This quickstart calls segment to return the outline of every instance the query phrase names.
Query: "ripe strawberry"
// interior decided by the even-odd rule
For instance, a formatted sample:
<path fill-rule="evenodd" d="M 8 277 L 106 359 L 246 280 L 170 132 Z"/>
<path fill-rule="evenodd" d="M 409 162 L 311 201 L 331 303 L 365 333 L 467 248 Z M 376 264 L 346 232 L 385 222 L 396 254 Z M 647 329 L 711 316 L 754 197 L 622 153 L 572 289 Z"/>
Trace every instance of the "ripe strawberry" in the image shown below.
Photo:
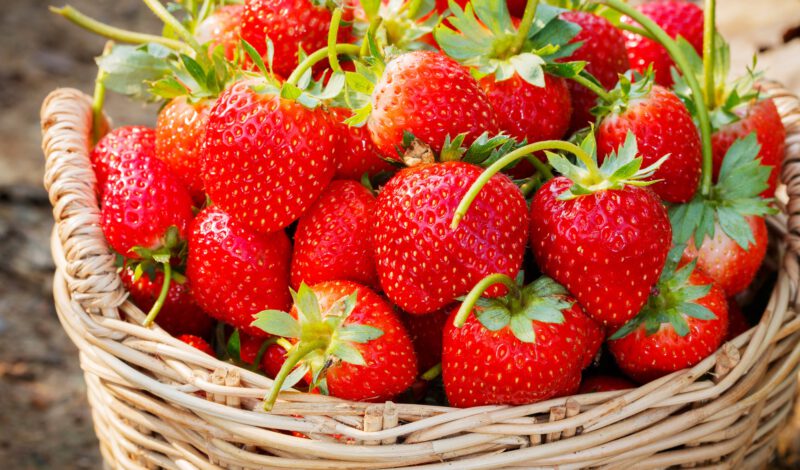
<path fill-rule="evenodd" d="M 693 366 L 711 354 L 721 345 L 728 329 L 728 309 L 724 291 L 715 285 L 712 280 L 692 263 L 676 268 L 683 247 L 678 247 L 677 252 L 670 255 L 671 259 L 646 306 L 637 317 L 611 336 L 608 346 L 620 369 L 637 382 L 645 383 L 675 371 Z"/>
<path fill-rule="evenodd" d="M 459 134 L 466 133 L 464 144 L 468 146 L 485 131 L 495 135 L 497 128 L 496 116 L 486 96 L 470 73 L 453 60 L 438 52 L 426 51 L 415 51 L 400 55 L 387 64 L 384 72 L 375 86 L 372 96 L 372 109 L 367 125 L 374 143 L 383 156 L 396 159 L 403 148 L 404 134 L 409 133 L 438 153 L 444 146 L 447 137 L 454 138 Z"/>
<path fill-rule="evenodd" d="M 763 165 L 767 165 L 773 167 L 768 182 L 769 187 L 761 193 L 762 197 L 773 197 L 777 186 L 784 154 L 786 132 L 776 107 L 772 99 L 768 98 L 756 101 L 734 111 L 740 116 L 738 120 L 723 126 L 712 135 L 714 162 L 714 175 L 716 179 L 722 164 L 722 160 L 734 141 L 745 137 L 752 132 L 755 133 L 761 149 L 758 155 Z"/>
<path fill-rule="evenodd" d="M 161 309 L 156 322 L 159 326 L 173 336 L 188 335 L 206 337 L 212 332 L 214 321 L 199 308 L 190 295 L 190 281 L 184 278 L 182 283 L 175 279 L 169 284 L 167 296 Z M 127 262 L 120 273 L 121 280 L 128 291 L 134 304 L 144 311 L 150 311 L 159 296 L 164 280 L 164 274 L 162 270 L 156 269 L 151 272 L 146 270 L 137 279 L 137 271 Z"/>
<path fill-rule="evenodd" d="M 600 375 L 587 377 L 582 380 L 578 393 L 583 394 L 604 392 L 631 389 L 637 386 L 628 380 L 621 377 Z"/>
<path fill-rule="evenodd" d="M 183 334 L 176 338 L 191 346 L 213 357 L 216 357 L 213 350 L 207 341 L 200 337 L 193 335 L 187 334 Z"/>
<path fill-rule="evenodd" d="M 372 239 L 377 270 L 383 290 L 392 302 L 409 313 L 418 314 L 432 312 L 453 302 L 455 298 L 468 292 L 476 282 L 491 273 L 515 275 L 521 266 L 527 235 L 525 200 L 518 188 L 504 175 L 493 175 L 474 201 L 457 229 L 450 228 L 456 208 L 472 183 L 481 175 L 481 168 L 467 163 L 454 161 L 443 163 L 423 164 L 400 171 L 384 187 L 379 196 L 375 216 L 375 226 Z M 489 291 L 489 295 L 501 295 L 502 290 L 495 288 Z"/>
<path fill-rule="evenodd" d="M 256 336 L 250 335 L 241 331 L 238 331 L 239 341 L 239 359 L 246 364 L 253 365 L 257 358 L 261 349 L 265 343 L 271 341 L 270 338 L 266 338 L 262 336 Z"/>
<path fill-rule="evenodd" d="M 652 83 L 648 78 L 632 84 L 627 77 L 622 77 L 619 84 L 611 93 L 614 102 L 604 103 L 600 123 L 597 129 L 597 142 L 600 161 L 623 144 L 628 133 L 632 132 L 637 140 L 640 154 L 644 160 L 643 165 L 651 165 L 668 154 L 669 157 L 652 176 L 651 180 L 660 180 L 651 187 L 660 197 L 669 202 L 686 202 L 692 199 L 697 189 L 701 174 L 702 154 L 699 132 L 687 108 L 673 92 Z"/>
<path fill-rule="evenodd" d="M 221 94 L 210 113 L 203 149 L 203 174 L 205 189 L 212 200 L 247 229 L 259 232 L 273 232 L 287 226 L 303 214 L 327 185 L 333 176 L 338 144 L 329 119 L 322 109 L 309 109 L 295 101 L 279 97 L 269 88 L 260 93 L 254 90 L 253 86 L 267 86 L 262 82 L 249 80 L 236 83 Z"/>
<path fill-rule="evenodd" d="M 481 299 L 477 305 L 468 300 L 459 308 L 454 309 L 444 327 L 442 374 L 448 401 L 452 406 L 466 407 L 496 404 L 521 405 L 543 400 L 576 391 L 585 359 L 593 355 L 588 334 L 584 327 L 591 322 L 580 306 L 565 289 L 550 278 L 543 277 L 523 288 L 517 287 L 511 279 L 503 276 L 510 293 L 503 299 Z M 488 278 L 488 282 L 498 282 L 500 276 L 495 275 Z"/>
<path fill-rule="evenodd" d="M 401 318 L 405 326 L 414 345 L 418 362 L 420 372 L 424 373 L 441 362 L 442 356 L 442 340 L 445 324 L 450 315 L 452 308 L 449 306 L 429 314 L 423 315 L 418 315 L 403 313 Z"/>
<path fill-rule="evenodd" d="M 702 9 L 693 3 L 682 0 L 660 0 L 640 5 L 637 9 L 656 23 L 672 38 L 681 36 L 691 44 L 698 54 L 702 54 L 703 42 L 704 16 Z M 671 86 L 673 82 L 670 69 L 674 64 L 665 48 L 657 42 L 634 33 L 625 30 L 626 44 L 630 65 L 633 70 L 644 73 L 652 63 L 657 83 L 665 87 Z M 624 16 L 623 21 L 630 24 L 636 24 L 629 18 Z"/>
<path fill-rule="evenodd" d="M 242 20 L 244 11 L 244 5 L 238 4 L 221 6 L 198 25 L 194 32 L 196 39 L 202 44 L 209 43 L 209 49 L 212 51 L 218 47 L 223 47 L 224 55 L 228 60 L 233 60 L 237 47 L 239 46 Z"/>
<path fill-rule="evenodd" d="M 180 96 L 169 102 L 160 112 L 157 119 L 155 143 L 156 147 L 155 156 L 165 162 L 169 168 L 180 180 L 192 195 L 195 201 L 203 201 L 203 186 L 200 169 L 201 145 L 204 138 L 206 125 L 208 121 L 209 104 L 206 99 L 191 104 L 185 96 Z"/>
<path fill-rule="evenodd" d="M 352 116 L 352 111 L 344 108 L 329 108 L 334 128 L 341 136 L 335 164 L 336 166 L 334 179 L 342 179 L 359 180 L 366 174 L 371 177 L 381 172 L 394 170 L 391 164 L 381 158 L 371 139 L 368 129 L 364 126 L 358 127 L 348 125 L 343 122 Z"/>
<path fill-rule="evenodd" d="M 281 344 L 271 343 L 266 348 L 262 356 L 260 367 L 267 376 L 274 379 L 277 376 L 285 361 L 287 352 Z"/>
<path fill-rule="evenodd" d="M 542 271 L 564 285 L 580 302 L 594 320 L 610 328 L 617 328 L 635 316 L 645 303 L 652 287 L 657 281 L 669 250 L 671 230 L 667 214 L 659 198 L 649 189 L 637 187 L 656 170 L 654 166 L 640 170 L 641 158 L 635 158 L 637 153 L 636 142 L 631 134 L 619 151 L 608 156 L 599 169 L 592 157 L 582 156 L 586 168 L 573 166 L 562 156 L 551 155 L 549 162 L 564 175 L 550 180 L 538 190 L 531 204 L 530 217 L 532 250 Z M 594 149 L 591 133 L 583 144 L 583 148 Z"/>
<path fill-rule="evenodd" d="M 253 325 L 271 334 L 288 338 L 294 343 L 265 402 L 265 409 L 271 409 L 280 389 L 292 386 L 305 375 L 313 388 L 318 387 L 332 396 L 351 400 L 379 402 L 392 399 L 410 386 L 417 375 L 416 359 L 411 341 L 405 329 L 389 303 L 366 287 L 349 281 L 333 281 L 318 284 L 312 288 L 302 283 L 295 296 L 296 301 L 291 313 L 271 310 L 260 313 Z M 286 378 L 293 369 L 291 380 Z"/>
<path fill-rule="evenodd" d="M 729 321 L 727 333 L 725 337 L 725 341 L 729 341 L 734 339 L 749 330 L 752 326 L 747 318 L 744 314 L 738 302 L 733 298 L 728 298 L 728 315 Z"/>
<path fill-rule="evenodd" d="M 370 237 L 373 229 L 372 216 L 375 209 L 375 198 L 367 188 L 355 181 L 341 180 L 332 182 L 320 197 L 300 219 L 294 238 L 294 246 L 291 269 L 291 286 L 296 289 L 303 281 L 312 286 L 322 281 L 343 280 L 350 280 L 374 287 L 378 287 L 378 280 L 370 244 Z"/>
<path fill-rule="evenodd" d="M 261 234 L 250 231 L 241 223 L 217 207 L 211 206 L 200 212 L 191 226 L 186 274 L 192 281 L 191 290 L 196 302 L 211 316 L 251 335 L 264 336 L 264 332 L 250 326 L 254 315 L 263 309 L 288 309 L 291 304 L 288 286 L 289 262 L 291 247 L 289 240 L 283 231 Z"/>
<path fill-rule="evenodd" d="M 121 162 L 138 159 L 140 155 L 155 156 L 155 130 L 144 126 L 124 126 L 113 130 L 104 136 L 91 151 L 90 158 L 97 181 L 97 195 L 102 195 L 110 172 Z"/>
<path fill-rule="evenodd" d="M 629 63 L 625 43 L 625 39 L 621 31 L 604 18 L 593 13 L 580 11 L 566 11 L 561 17 L 580 26 L 580 32 L 572 39 L 572 43 L 582 42 L 581 46 L 570 56 L 570 60 L 587 62 L 585 70 L 595 77 L 605 89 L 610 90 L 618 83 L 618 76 L 629 69 Z M 597 97 L 595 93 L 573 81 L 568 81 L 567 85 L 569 89 L 572 103 L 572 117 L 570 127 L 570 131 L 576 131 L 595 121 L 594 116 L 589 111 L 597 105 Z"/>

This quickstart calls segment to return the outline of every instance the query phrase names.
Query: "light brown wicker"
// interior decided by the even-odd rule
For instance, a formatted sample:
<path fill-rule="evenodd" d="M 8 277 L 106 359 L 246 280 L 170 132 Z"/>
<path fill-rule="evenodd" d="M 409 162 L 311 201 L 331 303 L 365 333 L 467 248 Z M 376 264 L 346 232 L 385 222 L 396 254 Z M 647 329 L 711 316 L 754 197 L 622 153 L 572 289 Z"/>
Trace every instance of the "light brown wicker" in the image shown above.
<path fill-rule="evenodd" d="M 418 467 L 471 469 L 510 467 L 543 468 L 661 468 L 673 466 L 697 466 L 705 468 L 755 468 L 771 457 L 778 431 L 792 409 L 800 354 L 800 318 L 797 313 L 800 241 L 800 101 L 778 86 L 767 87 L 776 101 L 788 133 L 783 177 L 788 193 L 782 214 L 770 218 L 773 258 L 780 272 L 761 324 L 727 344 L 698 365 L 629 391 L 600 393 L 561 398 L 525 406 L 488 406 L 466 409 L 388 403 L 365 404 L 291 391 L 283 393 L 272 414 L 261 411 L 261 400 L 273 382 L 268 378 L 214 359 L 178 341 L 159 329 L 138 326 L 145 315 L 127 300 L 97 221 L 99 211 L 93 187 L 95 179 L 87 156 L 92 116 L 88 97 L 73 89 L 58 89 L 45 100 L 42 113 L 46 167 L 45 183 L 54 209 L 55 226 L 51 246 L 56 265 L 54 293 L 58 315 L 67 333 L 78 347 L 101 451 L 108 465 L 117 468 L 215 469 L 220 468 L 282 468 L 305 469 Z M 310 437 L 292 435 L 291 430 Z"/>

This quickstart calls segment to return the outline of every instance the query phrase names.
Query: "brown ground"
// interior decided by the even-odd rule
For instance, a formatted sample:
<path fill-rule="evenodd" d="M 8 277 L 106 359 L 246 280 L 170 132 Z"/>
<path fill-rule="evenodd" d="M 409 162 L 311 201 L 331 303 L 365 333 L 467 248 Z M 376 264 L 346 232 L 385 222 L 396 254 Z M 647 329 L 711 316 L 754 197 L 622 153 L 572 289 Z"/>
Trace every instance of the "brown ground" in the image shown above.
<path fill-rule="evenodd" d="M 90 94 L 95 70 L 93 60 L 105 42 L 79 30 L 47 12 L 48 0 L 5 0 L 0 18 L 0 65 L 0 196 L 0 303 L 0 463 L 3 468 L 26 469 L 98 469 L 100 464 L 75 349 L 60 328 L 53 309 L 50 290 L 53 265 L 47 250 L 47 241 L 51 225 L 50 207 L 41 186 L 42 164 L 38 118 L 39 106 L 46 93 L 58 86 L 78 87 Z M 770 74 L 800 92 L 800 39 L 782 45 L 781 36 L 789 27 L 800 25 L 800 0 L 771 0 L 754 3 L 744 0 L 720 1 L 719 20 L 735 51 L 734 63 L 742 67 L 755 51 L 769 49 L 761 55 L 760 62 Z M 73 6 L 114 25 L 155 32 L 160 26 L 138 0 L 74 0 Z M 118 123 L 153 123 L 153 111 L 111 97 L 107 109 Z M 797 457 L 800 446 L 800 413 L 797 413 L 783 440 L 788 457 L 775 463 L 783 468 L 800 468 Z"/>

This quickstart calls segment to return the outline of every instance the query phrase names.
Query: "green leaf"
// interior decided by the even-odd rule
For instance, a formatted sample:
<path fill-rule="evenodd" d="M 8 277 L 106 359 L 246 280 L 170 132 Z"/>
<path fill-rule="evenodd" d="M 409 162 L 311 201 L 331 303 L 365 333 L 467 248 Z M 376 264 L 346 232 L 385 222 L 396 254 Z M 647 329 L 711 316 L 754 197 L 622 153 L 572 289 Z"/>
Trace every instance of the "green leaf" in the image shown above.
<path fill-rule="evenodd" d="M 305 322 L 321 322 L 322 320 L 321 312 L 317 296 L 311 288 L 306 283 L 302 282 L 296 294 L 295 304 L 299 315 L 300 316 L 305 319 Z"/>
<path fill-rule="evenodd" d="M 522 315 L 515 315 L 511 317 L 510 327 L 515 337 L 521 341 L 527 343 L 535 343 L 536 336 L 533 327 L 533 322 L 529 319 Z"/>
<path fill-rule="evenodd" d="M 297 86 L 293 84 L 286 82 L 281 88 L 281 97 L 285 99 L 293 100 L 297 100 L 303 95 L 303 91 Z"/>
<path fill-rule="evenodd" d="M 563 310 L 572 307 L 571 303 L 551 297 L 549 298 L 539 298 L 528 300 L 525 305 L 520 315 L 525 317 L 529 320 L 545 323 L 553 323 L 560 324 L 565 321 Z"/>
<path fill-rule="evenodd" d="M 641 321 L 638 317 L 631 320 L 621 327 L 615 333 L 609 337 L 609 340 L 615 340 L 620 339 L 634 332 L 641 325 Z"/>
<path fill-rule="evenodd" d="M 366 15 L 370 20 L 375 17 L 378 13 L 380 9 L 381 5 L 381 0 L 359 0 L 360 3 Z"/>
<path fill-rule="evenodd" d="M 542 276 L 523 288 L 523 295 L 532 295 L 540 297 L 546 297 L 568 295 L 567 289 L 556 281 L 547 276 Z"/>
<path fill-rule="evenodd" d="M 690 329 L 688 323 L 685 318 L 681 313 L 676 310 L 669 315 L 669 322 L 675 331 L 679 336 L 684 337 L 690 333 Z M 655 334 L 649 332 L 647 334 Z"/>
<path fill-rule="evenodd" d="M 360 108 L 355 110 L 354 114 L 349 118 L 344 121 L 344 123 L 350 126 L 357 127 L 363 126 L 367 121 L 371 113 L 372 109 L 371 103 L 367 103 L 366 105 Z"/>
<path fill-rule="evenodd" d="M 490 331 L 497 331 L 509 325 L 511 318 L 510 313 L 506 307 L 496 302 L 494 305 L 475 310 L 474 312 L 482 325 Z"/>
<path fill-rule="evenodd" d="M 710 310 L 704 306 L 691 302 L 686 302 L 681 304 L 677 307 L 678 311 L 679 311 L 688 316 L 702 320 L 712 320 L 718 317 Z"/>
<path fill-rule="evenodd" d="M 755 243 L 755 239 L 750 225 L 743 215 L 728 207 L 718 207 L 717 214 L 719 224 L 724 233 L 736 242 L 743 250 L 748 251 L 750 245 Z"/>
<path fill-rule="evenodd" d="M 369 80 L 368 78 L 361 74 L 356 72 L 345 72 L 345 80 L 348 87 L 357 92 L 362 93 L 366 95 L 370 95 L 374 89 L 374 83 Z"/>
<path fill-rule="evenodd" d="M 256 314 L 255 319 L 250 325 L 273 335 L 290 338 L 299 338 L 301 334 L 300 322 L 288 313 L 277 310 L 266 310 Z"/>
<path fill-rule="evenodd" d="M 356 324 L 351 324 L 342 327 L 337 331 L 336 335 L 339 340 L 347 342 L 366 343 L 382 336 L 385 333 L 380 329 L 368 325 Z"/>
<path fill-rule="evenodd" d="M 331 347 L 328 351 L 331 355 L 337 357 L 343 361 L 349 363 L 356 365 L 367 365 L 360 351 L 356 347 L 344 342 L 339 341 L 333 343 Z"/>
<path fill-rule="evenodd" d="M 293 387 L 298 383 L 305 377 L 309 370 L 308 366 L 304 364 L 300 364 L 287 376 L 284 382 L 281 387 L 281 391 L 287 390 Z"/>
<path fill-rule="evenodd" d="M 524 53 L 511 57 L 509 60 L 520 77 L 528 83 L 534 86 L 541 87 L 545 87 L 544 72 L 542 65 L 546 62 L 540 57 L 530 53 Z"/>
<path fill-rule="evenodd" d="M 227 341 L 226 348 L 227 355 L 231 358 L 240 359 L 241 344 L 239 330 L 234 330 Z"/>
<path fill-rule="evenodd" d="M 110 53 L 96 59 L 98 67 L 104 72 L 103 83 L 108 89 L 139 100 L 152 101 L 154 97 L 149 93 L 151 84 L 166 77 L 172 73 L 172 68 L 169 63 L 163 49 L 155 45 L 136 46 L 118 45 L 113 47 Z"/>
<path fill-rule="evenodd" d="M 241 39 L 241 45 L 247 55 L 256 66 L 261 73 L 265 76 L 269 75 L 268 70 L 264 63 L 263 59 L 256 49 L 248 42 L 244 39 Z"/>

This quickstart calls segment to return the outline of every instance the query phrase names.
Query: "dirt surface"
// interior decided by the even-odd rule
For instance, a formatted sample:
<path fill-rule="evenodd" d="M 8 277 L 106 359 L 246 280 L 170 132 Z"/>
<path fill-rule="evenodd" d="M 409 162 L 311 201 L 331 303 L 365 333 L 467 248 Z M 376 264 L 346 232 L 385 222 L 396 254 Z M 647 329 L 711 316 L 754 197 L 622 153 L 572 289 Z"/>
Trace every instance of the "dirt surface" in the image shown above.
<path fill-rule="evenodd" d="M 51 224 L 50 207 L 40 182 L 43 174 L 38 113 L 40 103 L 49 91 L 60 86 L 77 87 L 90 94 L 96 70 L 93 61 L 105 42 L 82 31 L 46 11 L 52 0 L 6 0 L 0 18 L 0 64 L 0 179 L 0 278 L 0 467 L 19 469 L 99 469 L 101 462 L 85 396 L 76 350 L 61 329 L 52 306 L 51 289 L 52 262 L 47 248 Z M 800 92 L 800 39 L 784 44 L 781 37 L 790 27 L 800 25 L 800 0 L 772 0 L 755 3 L 744 0 L 719 1 L 719 26 L 732 43 L 735 67 L 746 66 L 754 52 L 761 50 L 760 64 L 768 69 L 768 75 L 781 81 Z M 160 25 L 138 0 L 75 0 L 72 4 L 90 15 L 122 27 L 157 33 Z M 116 124 L 154 122 L 153 111 L 112 96 L 107 107 Z M 787 456 L 775 462 L 776 468 L 800 468 L 800 411 L 785 433 L 780 447 Z"/>

